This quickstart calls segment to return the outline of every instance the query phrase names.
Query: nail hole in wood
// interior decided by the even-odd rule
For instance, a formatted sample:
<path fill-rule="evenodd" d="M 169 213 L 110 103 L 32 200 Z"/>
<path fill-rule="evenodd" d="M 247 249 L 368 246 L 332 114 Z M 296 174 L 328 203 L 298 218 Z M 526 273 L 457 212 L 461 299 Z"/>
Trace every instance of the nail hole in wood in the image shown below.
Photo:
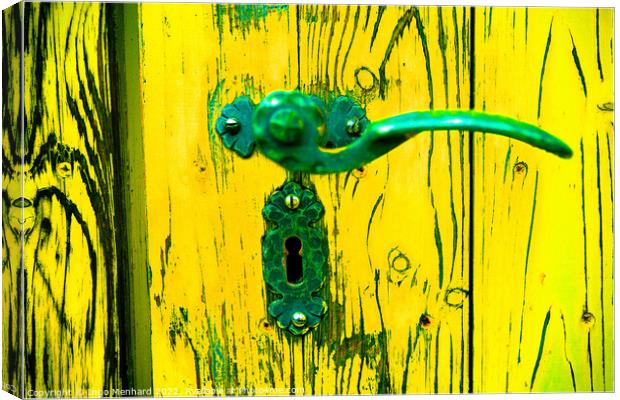
<path fill-rule="evenodd" d="M 527 173 L 528 167 L 528 166 L 525 162 L 521 161 L 515 164 L 513 168 L 514 173 L 518 174 L 522 174 Z"/>
<path fill-rule="evenodd" d="M 430 326 L 432 322 L 431 316 L 425 313 L 421 315 L 419 321 L 420 326 L 424 328 L 424 329 L 428 329 Z"/>
<path fill-rule="evenodd" d="M 593 314 L 587 311 L 585 311 L 582 315 L 581 319 L 582 323 L 586 325 L 586 326 L 590 326 L 594 324 L 595 320 L 595 318 Z"/>

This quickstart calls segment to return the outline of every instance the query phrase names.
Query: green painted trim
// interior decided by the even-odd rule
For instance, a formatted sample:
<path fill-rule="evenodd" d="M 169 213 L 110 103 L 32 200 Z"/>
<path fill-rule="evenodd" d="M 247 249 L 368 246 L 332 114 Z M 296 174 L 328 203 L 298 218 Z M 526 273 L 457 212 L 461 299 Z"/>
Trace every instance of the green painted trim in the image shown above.
<path fill-rule="evenodd" d="M 115 118 L 117 122 L 114 149 L 115 175 L 117 179 L 115 198 L 116 218 L 115 224 L 118 232 L 117 247 L 119 271 L 119 285 L 121 304 L 120 316 L 121 332 L 121 362 L 124 358 L 123 389 L 146 390 L 153 387 L 150 300 L 148 277 L 147 217 L 146 210 L 144 149 L 141 117 L 139 7 L 137 3 L 111 4 L 106 7 L 109 33 L 111 80 L 115 86 L 113 95 Z"/>

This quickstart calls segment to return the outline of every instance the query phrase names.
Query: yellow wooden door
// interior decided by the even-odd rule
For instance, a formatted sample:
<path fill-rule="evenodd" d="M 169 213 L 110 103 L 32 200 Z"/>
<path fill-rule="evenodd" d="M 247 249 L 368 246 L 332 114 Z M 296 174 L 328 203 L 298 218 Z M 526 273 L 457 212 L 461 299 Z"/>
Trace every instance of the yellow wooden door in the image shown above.
<path fill-rule="evenodd" d="M 154 387 L 228 389 L 301 388 L 306 394 L 361 393 L 611 390 L 612 386 L 611 159 L 612 57 L 611 10 L 418 8 L 414 7 L 316 6 L 179 6 L 143 5 L 140 12 L 142 52 L 146 165 L 150 263 L 152 267 L 153 373 Z M 260 237 L 264 231 L 260 211 L 269 193 L 283 182 L 285 172 L 259 156 L 246 161 L 225 150 L 213 133 L 219 109 L 243 93 L 257 101 L 271 90 L 297 89 L 323 97 L 346 94 L 361 102 L 371 120 L 411 110 L 433 108 L 476 108 L 540 124 L 571 143 L 577 156 L 568 162 L 503 138 L 469 137 L 460 132 L 438 133 L 410 142 L 356 172 L 309 177 L 326 207 L 325 223 L 329 237 L 328 314 L 317 330 L 300 339 L 283 333 L 266 318 L 266 295 L 260 272 Z M 589 284 L 589 302 L 577 301 L 572 288 Z M 585 97 L 585 81 L 591 82 L 590 97 Z"/>
<path fill-rule="evenodd" d="M 613 391 L 613 23 L 611 10 L 584 9 L 192 4 L 34 4 L 3 14 L 3 58 L 14 88 L 24 73 L 26 126 L 33 148 L 18 145 L 19 95 L 3 91 L 3 349 L 5 382 L 35 390 L 38 397 L 50 397 L 60 388 L 68 396 L 100 396 L 108 389 L 146 389 L 154 396 L 505 392 Z M 295 89 L 326 99 L 345 94 L 361 104 L 371 121 L 414 110 L 475 108 L 537 124 L 568 142 L 575 155 L 568 161 L 505 138 L 459 131 L 422 134 L 360 169 L 333 175 L 290 174 L 258 152 L 246 160 L 224 147 L 214 128 L 223 106 L 246 94 L 256 103 L 271 91 Z M 314 187 L 326 211 L 322 221 L 328 241 L 328 275 L 321 293 L 329 312 L 316 329 L 301 337 L 280 330 L 266 312 L 269 295 L 262 275 L 261 238 L 267 229 L 261 213 L 269 195 L 289 178 Z M 33 227 L 24 240 L 24 271 L 20 270 L 19 223 L 14 228 L 10 219 L 27 208 L 12 203 L 28 185 L 45 190 L 33 209 Z M 49 154 L 44 179 L 21 181 L 19 160 L 24 154 Z M 28 43 L 23 72 L 17 47 L 20 19 L 28 22 Z M 64 168 L 57 149 L 71 149 L 70 173 Z M 20 282 L 27 282 L 26 311 L 19 306 Z M 58 139 L 53 151 L 44 145 L 52 132 Z M 28 160 L 22 168 L 26 177 L 33 167 Z"/>

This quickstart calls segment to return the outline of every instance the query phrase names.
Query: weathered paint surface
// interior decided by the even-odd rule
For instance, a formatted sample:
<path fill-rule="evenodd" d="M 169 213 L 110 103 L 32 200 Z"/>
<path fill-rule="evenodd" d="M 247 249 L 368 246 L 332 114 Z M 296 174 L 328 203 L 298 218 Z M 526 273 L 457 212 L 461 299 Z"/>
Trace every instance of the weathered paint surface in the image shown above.
<path fill-rule="evenodd" d="M 428 135 L 399 149 L 359 171 L 321 177 L 303 177 L 314 184 L 327 212 L 324 219 L 329 239 L 329 272 L 324 293 L 330 309 L 317 330 L 302 338 L 285 334 L 266 317 L 267 295 L 261 272 L 260 238 L 266 230 L 260 213 L 269 193 L 284 182 L 284 171 L 259 155 L 244 161 L 225 149 L 213 132 L 221 107 L 243 93 L 257 101 L 271 90 L 299 88 L 328 100 L 330 95 L 349 94 L 366 107 L 370 119 L 430 107 L 468 107 L 468 9 L 440 9 L 304 6 L 269 12 L 260 22 L 242 30 L 235 6 L 179 6 L 141 5 L 144 125 L 152 301 L 154 386 L 188 394 L 193 390 L 295 388 L 309 394 L 395 392 L 456 392 L 468 390 L 467 351 L 468 336 L 467 297 L 468 224 L 467 191 L 468 174 L 467 143 L 461 133 Z M 196 46 L 189 36 L 205 45 Z"/>
<path fill-rule="evenodd" d="M 426 135 L 403 145 L 359 171 L 310 177 L 326 207 L 325 219 L 330 237 L 330 313 L 323 331 L 310 336 L 303 353 L 303 363 L 310 363 L 317 372 L 310 382 L 318 393 L 358 393 L 451 392 L 467 391 L 467 296 L 468 212 L 465 201 L 468 176 L 467 145 L 460 133 L 437 132 L 436 137 Z M 339 94 L 349 94 L 365 107 L 370 121 L 409 111 L 432 108 L 457 108 L 468 101 L 468 46 L 461 45 L 469 33 L 469 11 L 462 8 L 324 7 L 308 6 L 299 8 L 299 88 L 326 98 Z M 297 380 L 298 384 L 307 388 L 308 382 Z"/>
<path fill-rule="evenodd" d="M 5 318 L 3 322 L 4 358 L 3 379 L 25 390 L 18 393 L 28 396 L 85 396 L 90 388 L 99 394 L 101 390 L 119 387 L 119 346 L 116 289 L 116 268 L 113 195 L 112 149 L 110 107 L 110 85 L 107 68 L 108 58 L 104 7 L 97 4 L 49 4 L 25 3 L 3 12 L 4 50 L 3 66 L 10 79 L 10 90 L 3 93 L 3 308 Z M 19 50 L 20 18 L 24 28 L 23 78 L 24 96 L 20 97 L 20 54 Z M 13 201 L 22 196 L 31 204 L 23 210 L 26 221 L 21 230 Z M 20 136 L 20 99 L 23 103 L 25 127 L 23 141 Z M 20 237 L 23 233 L 23 271 L 20 267 Z M 19 339 L 20 333 L 25 334 L 23 346 Z M 22 300 L 19 295 L 22 286 L 25 295 Z M 24 371 L 23 382 L 17 377 Z"/>
<path fill-rule="evenodd" d="M 611 160 L 611 85 L 611 19 L 609 11 L 504 9 L 471 11 L 463 8 L 325 7 L 309 5 L 268 12 L 248 26 L 234 6 L 142 7 L 145 121 L 151 123 L 164 112 L 174 114 L 163 122 L 166 134 L 150 136 L 154 147 L 172 148 L 183 169 L 163 170 L 146 160 L 147 196 L 158 199 L 151 212 L 169 209 L 150 241 L 153 271 L 153 313 L 159 313 L 167 343 L 154 329 L 154 358 L 175 362 L 175 372 L 154 361 L 154 386 L 209 389 L 283 387 L 303 388 L 306 393 L 355 393 L 583 390 L 611 390 Z M 279 169 L 258 156 L 244 162 L 208 139 L 219 108 L 239 94 L 249 94 L 256 101 L 270 90 L 295 88 L 327 99 L 345 93 L 364 105 L 371 120 L 415 109 L 474 107 L 540 124 L 570 142 L 578 156 L 568 162 L 501 138 L 469 138 L 458 132 L 431 134 L 407 144 L 356 172 L 295 178 L 313 182 L 325 206 L 330 258 L 326 295 L 331 310 L 316 331 L 303 338 L 292 338 L 272 327 L 264 309 L 267 300 L 259 273 L 260 206 L 271 189 L 280 183 Z M 571 102 L 590 80 L 591 107 L 579 115 L 570 110 L 580 106 Z M 581 155 L 585 153 L 584 182 L 590 182 L 588 206 L 577 196 Z M 602 268 L 583 277 L 583 265 L 595 263 L 573 253 L 587 242 L 588 258 L 596 257 Z M 200 165 L 204 168 L 201 180 L 216 179 L 214 188 L 193 185 L 185 179 Z M 570 288 L 588 281 L 590 301 L 577 304 Z M 188 47 L 183 38 L 210 35 L 209 46 Z M 186 286 L 189 272 L 201 278 L 201 290 Z M 580 208 L 599 219 L 576 223 Z M 175 74 L 170 83 L 152 82 L 163 72 Z M 202 71 L 182 67 L 200 56 Z M 564 95 L 554 96 L 558 86 L 568 80 L 575 89 L 562 85 Z M 199 202 L 202 216 L 184 207 Z M 592 17 L 591 25 L 576 23 L 582 16 Z M 598 42 L 599 47 L 588 46 L 588 57 L 577 49 Z M 179 125 L 197 130 L 180 134 Z M 213 222 L 187 225 L 198 218 Z M 183 62 L 170 61 L 170 52 Z M 585 229 L 586 238 L 574 233 Z"/>
<path fill-rule="evenodd" d="M 293 355 L 288 340 L 268 321 L 262 272 L 260 239 L 265 228 L 261 211 L 269 194 L 285 180 L 285 172 L 259 156 L 244 161 L 223 146 L 215 130 L 215 122 L 222 106 L 243 93 L 256 98 L 296 81 L 293 53 L 295 32 L 288 24 L 289 11 L 269 12 L 258 29 L 252 24 L 241 34 L 231 6 L 201 5 L 166 5 L 144 4 L 140 7 L 143 120 L 147 209 L 153 356 L 153 385 L 159 395 L 189 395 L 199 389 L 253 387 L 289 387 L 289 376 L 283 373 Z"/>
<path fill-rule="evenodd" d="M 614 389 L 613 324 L 613 143 L 613 10 L 577 9 L 491 9 L 479 8 L 475 17 L 475 107 L 510 115 L 538 124 L 559 135 L 574 149 L 572 160 L 561 160 L 518 143 L 498 140 L 490 136 L 475 138 L 473 233 L 474 303 L 474 390 L 500 392 L 555 391 L 610 391 Z"/>
<path fill-rule="evenodd" d="M 613 391 L 613 69 L 612 12 L 607 10 L 261 5 L 141 4 L 120 22 L 109 16 L 112 8 L 94 4 L 27 4 L 25 69 L 26 177 L 51 134 L 81 155 L 68 173 L 49 161 L 35 179 L 25 179 L 24 195 L 53 183 L 56 188 L 35 202 L 32 227 L 25 240 L 25 385 L 33 389 L 100 389 L 152 382 L 155 395 L 242 394 L 288 394 L 291 387 L 304 394 L 567 391 Z M 420 109 L 481 109 L 538 124 L 570 143 L 576 155 L 569 162 L 504 138 L 453 131 L 422 135 L 359 170 L 323 176 L 290 174 L 258 154 L 245 161 L 223 146 L 214 128 L 222 107 L 242 94 L 257 101 L 273 90 L 296 89 L 327 99 L 344 93 L 362 104 L 371 120 Z M 323 222 L 328 241 L 328 275 L 322 294 L 330 310 L 316 330 L 301 338 L 281 331 L 266 312 L 270 298 L 262 276 L 261 240 L 266 228 L 261 212 L 269 195 L 288 178 L 315 188 L 325 211 Z M 11 203 L 21 192 L 19 125 L 19 53 L 16 47 L 19 12 L 3 13 L 4 65 L 12 80 L 3 97 L 3 295 L 4 381 L 19 386 L 19 245 Z M 137 36 L 140 43 L 121 45 L 111 41 Z M 123 24 L 120 33 L 109 35 L 110 23 Z M 129 64 L 109 71 L 108 63 L 120 60 Z M 137 362 L 138 348 L 152 353 Z"/>

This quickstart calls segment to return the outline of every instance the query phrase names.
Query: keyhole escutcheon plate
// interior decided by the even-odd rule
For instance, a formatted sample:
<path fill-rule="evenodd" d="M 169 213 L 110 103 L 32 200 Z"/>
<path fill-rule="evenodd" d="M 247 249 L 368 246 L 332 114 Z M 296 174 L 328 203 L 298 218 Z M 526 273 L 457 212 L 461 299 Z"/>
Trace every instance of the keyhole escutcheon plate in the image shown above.
<path fill-rule="evenodd" d="M 319 295 L 326 276 L 328 247 L 324 229 L 320 223 L 324 214 L 324 208 L 314 190 L 292 181 L 288 181 L 283 186 L 272 193 L 263 209 L 263 216 L 268 225 L 262 240 L 263 274 L 268 290 L 275 294 L 276 299 L 268 304 L 268 313 L 276 320 L 279 327 L 297 335 L 302 335 L 318 325 L 327 311 L 327 304 Z"/>

